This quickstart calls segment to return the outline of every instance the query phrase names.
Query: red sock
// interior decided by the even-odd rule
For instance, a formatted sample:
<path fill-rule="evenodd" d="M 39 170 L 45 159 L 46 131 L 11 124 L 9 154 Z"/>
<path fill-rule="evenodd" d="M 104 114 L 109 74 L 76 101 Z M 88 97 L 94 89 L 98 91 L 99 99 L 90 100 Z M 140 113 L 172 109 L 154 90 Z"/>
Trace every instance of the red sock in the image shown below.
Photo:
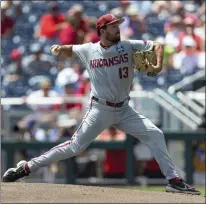
<path fill-rule="evenodd" d="M 27 162 L 25 165 L 25 169 L 30 173 L 31 173 Z"/>
<path fill-rule="evenodd" d="M 173 182 L 180 182 L 182 180 L 178 177 L 171 179 L 168 181 Z"/>

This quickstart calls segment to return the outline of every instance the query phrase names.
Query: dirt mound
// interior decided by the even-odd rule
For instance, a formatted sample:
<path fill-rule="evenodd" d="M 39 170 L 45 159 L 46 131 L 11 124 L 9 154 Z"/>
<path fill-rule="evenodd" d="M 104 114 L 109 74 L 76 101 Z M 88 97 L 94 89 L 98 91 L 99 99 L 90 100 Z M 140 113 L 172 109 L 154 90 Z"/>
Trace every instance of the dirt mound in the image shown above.
<path fill-rule="evenodd" d="M 152 192 L 122 189 L 101 187 L 92 186 L 70 185 L 54 184 L 20 183 L 1 183 L 1 203 L 205 203 L 205 198 L 200 196 L 196 196 L 181 194 L 176 194 L 156 192 Z"/>

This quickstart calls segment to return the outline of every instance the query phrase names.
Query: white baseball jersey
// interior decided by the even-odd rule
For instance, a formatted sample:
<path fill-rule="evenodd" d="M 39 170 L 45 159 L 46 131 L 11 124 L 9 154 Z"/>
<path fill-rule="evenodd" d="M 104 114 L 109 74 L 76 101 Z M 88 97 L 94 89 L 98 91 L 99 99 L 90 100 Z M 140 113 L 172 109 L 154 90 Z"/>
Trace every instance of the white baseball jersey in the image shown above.
<path fill-rule="evenodd" d="M 130 92 L 134 75 L 133 62 L 132 54 L 135 49 L 139 51 L 144 50 L 144 51 L 152 49 L 153 43 L 152 41 L 132 40 L 126 40 L 124 41 L 120 41 L 116 44 L 108 48 L 103 48 L 100 44 L 100 42 L 96 43 L 88 43 L 81 45 L 73 45 L 73 51 L 80 59 L 85 66 L 88 71 L 91 82 L 91 86 L 92 90 L 91 93 L 95 97 L 104 99 L 108 101 L 116 103 L 123 101 L 129 97 L 129 92 Z"/>

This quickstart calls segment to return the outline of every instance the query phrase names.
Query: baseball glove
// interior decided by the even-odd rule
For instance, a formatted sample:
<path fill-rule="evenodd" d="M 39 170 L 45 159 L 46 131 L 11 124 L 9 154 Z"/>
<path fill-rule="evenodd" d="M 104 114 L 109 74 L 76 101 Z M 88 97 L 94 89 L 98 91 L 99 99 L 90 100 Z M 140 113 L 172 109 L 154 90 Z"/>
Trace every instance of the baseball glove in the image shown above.
<path fill-rule="evenodd" d="M 135 67 L 138 70 L 144 72 L 149 76 L 156 76 L 157 74 L 151 71 L 152 70 L 148 68 L 150 68 L 150 64 L 155 65 L 157 64 L 157 59 L 156 55 L 154 51 L 135 51 L 133 54 L 133 59 Z"/>

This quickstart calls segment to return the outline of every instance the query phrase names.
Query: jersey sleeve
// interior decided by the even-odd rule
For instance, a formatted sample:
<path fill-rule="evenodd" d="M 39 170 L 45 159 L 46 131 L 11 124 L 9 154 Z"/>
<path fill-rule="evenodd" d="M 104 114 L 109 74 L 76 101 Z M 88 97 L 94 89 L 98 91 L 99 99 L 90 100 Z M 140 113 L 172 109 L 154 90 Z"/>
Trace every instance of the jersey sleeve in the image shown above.
<path fill-rule="evenodd" d="M 131 46 L 132 46 L 132 50 L 139 51 L 148 51 L 152 50 L 153 46 L 153 41 L 141 40 L 128 40 Z"/>
<path fill-rule="evenodd" d="M 76 56 L 80 58 L 79 59 L 83 62 L 81 63 L 87 64 L 88 62 L 88 55 L 91 45 L 91 43 L 84 43 L 86 44 L 77 45 L 73 45 L 72 48 L 73 54 L 74 52 Z"/>

